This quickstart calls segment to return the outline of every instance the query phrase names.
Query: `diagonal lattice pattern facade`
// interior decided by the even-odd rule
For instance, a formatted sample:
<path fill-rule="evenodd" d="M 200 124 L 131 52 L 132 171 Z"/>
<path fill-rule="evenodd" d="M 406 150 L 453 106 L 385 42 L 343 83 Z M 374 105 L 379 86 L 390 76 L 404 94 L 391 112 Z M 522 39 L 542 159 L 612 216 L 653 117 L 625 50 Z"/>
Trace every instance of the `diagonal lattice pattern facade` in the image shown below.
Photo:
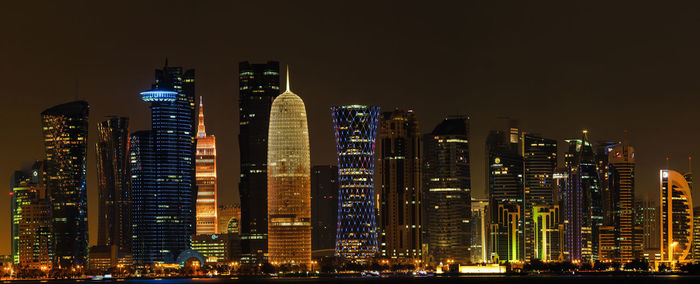
<path fill-rule="evenodd" d="M 335 255 L 358 261 L 362 261 L 374 256 L 378 251 L 376 223 L 376 197 L 374 191 L 374 160 L 375 144 L 379 114 L 379 106 L 349 105 L 347 106 L 335 106 L 331 108 L 336 140 L 339 173 L 338 178 L 339 185 L 338 200 L 338 222 L 336 240 Z"/>

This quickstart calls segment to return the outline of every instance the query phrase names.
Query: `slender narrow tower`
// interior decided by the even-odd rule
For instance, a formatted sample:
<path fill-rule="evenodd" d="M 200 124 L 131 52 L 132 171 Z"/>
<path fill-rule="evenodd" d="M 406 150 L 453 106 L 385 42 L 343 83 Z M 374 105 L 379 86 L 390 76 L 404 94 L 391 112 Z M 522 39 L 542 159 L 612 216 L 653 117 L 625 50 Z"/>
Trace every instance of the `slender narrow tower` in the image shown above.
<path fill-rule="evenodd" d="M 289 73 L 287 69 L 287 86 L 286 91 L 278 96 L 271 105 L 268 139 L 268 190 L 268 251 L 269 261 L 274 264 L 287 264 L 308 266 L 311 262 L 311 234 L 310 157 L 307 120 L 304 102 L 300 97 L 290 91 L 289 84 Z"/>
<path fill-rule="evenodd" d="M 204 122 L 203 105 L 202 98 L 200 97 L 196 154 L 196 183 L 198 188 L 196 206 L 196 234 L 213 234 L 217 233 L 217 183 L 216 160 L 216 141 L 214 135 L 207 135 Z"/>

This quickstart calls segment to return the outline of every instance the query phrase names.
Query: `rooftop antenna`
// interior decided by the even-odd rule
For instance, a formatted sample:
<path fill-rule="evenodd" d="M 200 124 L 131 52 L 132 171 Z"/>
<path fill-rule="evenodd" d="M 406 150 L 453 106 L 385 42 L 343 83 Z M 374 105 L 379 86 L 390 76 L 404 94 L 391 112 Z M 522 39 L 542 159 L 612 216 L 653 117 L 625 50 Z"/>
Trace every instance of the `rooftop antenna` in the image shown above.
<path fill-rule="evenodd" d="M 290 87 L 289 69 L 289 68 L 288 64 L 287 66 L 286 64 L 286 92 L 291 92 Z"/>

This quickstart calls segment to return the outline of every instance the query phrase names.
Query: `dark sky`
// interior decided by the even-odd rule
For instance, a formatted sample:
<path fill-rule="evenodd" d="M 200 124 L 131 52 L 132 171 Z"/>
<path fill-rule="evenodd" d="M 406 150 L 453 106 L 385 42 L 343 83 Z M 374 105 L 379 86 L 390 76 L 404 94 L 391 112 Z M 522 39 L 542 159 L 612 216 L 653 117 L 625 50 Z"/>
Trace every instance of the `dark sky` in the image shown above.
<path fill-rule="evenodd" d="M 671 156 L 671 167 L 685 172 L 688 154 L 698 153 L 700 49 L 698 7 L 666 6 L 673 3 L 590 3 L 505 1 L 331 1 L 325 2 L 293 1 L 126 1 L 6 1 L 0 11 L 0 128 L 6 137 L 0 141 L 0 174 L 8 177 L 24 162 L 43 158 L 39 112 L 46 108 L 78 98 L 87 100 L 91 107 L 88 167 L 89 214 L 94 221 L 97 195 L 94 148 L 96 123 L 108 115 L 126 115 L 132 119 L 132 131 L 149 128 L 150 110 L 137 94 L 151 86 L 154 69 L 162 67 L 166 55 L 171 65 L 196 68 L 197 94 L 204 97 L 207 130 L 218 138 L 219 203 L 237 202 L 238 162 L 237 62 L 247 60 L 255 62 L 277 60 L 292 67 L 292 90 L 304 99 L 309 117 L 313 164 L 335 163 L 335 148 L 328 107 L 334 104 L 375 104 L 385 109 L 414 108 L 424 132 L 429 132 L 446 114 L 470 114 L 472 123 L 473 192 L 477 196 L 484 196 L 484 140 L 488 130 L 499 126 L 496 118 L 506 116 L 520 119 L 522 128 L 556 139 L 579 137 L 581 129 L 589 129 L 591 140 L 621 140 L 626 129 L 637 153 L 637 195 L 657 198 L 658 169 L 665 166 L 665 156 Z M 0 197 L 0 220 L 7 220 L 0 231 L 0 254 L 9 254 L 9 195 Z M 96 222 L 91 222 L 91 241 L 95 241 Z"/>

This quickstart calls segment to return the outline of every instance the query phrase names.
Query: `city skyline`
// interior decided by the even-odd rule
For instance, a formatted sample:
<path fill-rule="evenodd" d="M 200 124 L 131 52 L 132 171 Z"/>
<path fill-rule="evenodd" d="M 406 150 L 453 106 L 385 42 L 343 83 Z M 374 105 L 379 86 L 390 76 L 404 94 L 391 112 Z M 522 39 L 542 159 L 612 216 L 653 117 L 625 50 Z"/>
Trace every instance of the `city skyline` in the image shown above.
<path fill-rule="evenodd" d="M 496 117 L 505 116 L 519 119 L 525 129 L 556 140 L 563 145 L 563 139 L 578 137 L 582 129 L 589 129 L 591 140 L 622 140 L 624 130 L 629 130 L 629 140 L 638 153 L 636 190 L 638 198 L 658 191 L 658 169 L 666 167 L 664 157 L 671 155 L 671 170 L 686 171 L 687 155 L 694 153 L 694 106 L 698 99 L 690 95 L 700 92 L 694 82 L 692 68 L 700 59 L 693 53 L 699 43 L 671 34 L 662 37 L 669 43 L 684 47 L 663 52 L 653 43 L 635 45 L 607 36 L 584 33 L 580 41 L 569 35 L 560 35 L 561 27 L 546 28 L 543 35 L 531 31 L 543 24 L 535 15 L 543 15 L 533 7 L 517 7 L 535 13 L 527 18 L 509 17 L 520 14 L 515 8 L 476 7 L 478 11 L 499 11 L 504 14 L 492 16 L 507 23 L 485 27 L 497 36 L 491 39 L 480 38 L 482 29 L 466 25 L 446 26 L 459 18 L 476 25 L 487 20 L 483 17 L 467 18 L 472 13 L 430 6 L 420 14 L 433 19 L 442 11 L 453 15 L 422 28 L 410 23 L 404 14 L 420 13 L 416 7 L 404 7 L 382 19 L 379 13 L 390 8 L 381 3 L 377 12 L 366 12 L 368 17 L 386 23 L 396 19 L 397 24 L 388 24 L 389 38 L 382 40 L 383 33 L 378 30 L 363 36 L 342 20 L 318 16 L 328 27 L 313 26 L 311 33 L 325 33 L 336 28 L 351 38 L 378 40 L 377 50 L 366 50 L 339 37 L 314 48 L 304 43 L 287 51 L 260 47 L 306 35 L 298 33 L 284 34 L 255 43 L 218 39 L 213 43 L 189 43 L 179 47 L 163 47 L 148 39 L 146 32 L 136 32 L 132 41 L 119 32 L 113 37 L 96 33 L 94 28 L 76 25 L 93 22 L 109 30 L 120 29 L 109 22 L 115 15 L 102 10 L 92 14 L 79 7 L 57 7 L 61 14 L 78 15 L 73 23 L 61 22 L 45 31 L 41 28 L 54 18 L 43 7 L 36 11 L 40 22 L 26 26 L 32 38 L 12 32 L 21 41 L 1 48 L 4 54 L 17 54 L 0 68 L 9 103 L 3 109 L 6 116 L 23 117 L 19 120 L 8 119 L 0 127 L 21 138 L 1 144 L 6 158 L 0 168 L 8 176 L 24 163 L 42 159 L 43 151 L 38 113 L 44 109 L 80 98 L 90 102 L 87 168 L 90 244 L 97 244 L 97 175 L 95 169 L 96 124 L 108 115 L 128 116 L 131 130 L 148 129 L 149 113 L 137 94 L 152 81 L 151 70 L 160 66 L 167 55 L 176 66 L 186 66 L 198 69 L 198 93 L 208 101 L 207 126 L 218 138 L 220 204 L 235 203 L 238 179 L 237 108 L 237 65 L 239 61 L 264 62 L 275 59 L 294 67 L 297 88 L 308 100 L 312 165 L 335 164 L 335 152 L 328 108 L 332 105 L 353 103 L 379 105 L 384 110 L 413 109 L 420 118 L 423 132 L 432 129 L 448 114 L 465 114 L 471 116 L 473 161 L 484 160 L 483 142 L 489 130 L 498 129 Z M 600 31 L 609 23 L 615 32 L 632 31 L 626 35 L 633 39 L 644 39 L 647 32 L 658 36 L 683 24 L 686 14 L 668 21 L 668 25 L 652 30 L 637 17 L 632 19 L 640 28 L 619 22 L 606 12 L 599 12 L 603 20 L 591 28 Z M 222 32 L 248 34 L 240 29 L 225 31 L 251 16 L 241 15 L 242 19 L 224 20 L 212 17 L 205 24 L 221 23 L 219 27 L 191 37 L 198 42 Z M 546 45 L 524 42 L 516 32 L 538 36 L 557 35 L 563 37 L 559 46 L 568 51 L 548 55 Z M 474 197 L 485 197 L 484 165 L 474 162 L 472 172 L 472 190 Z M 679 117 L 662 116 L 660 109 L 677 98 L 689 102 L 678 109 Z M 566 111 L 553 109 L 560 105 L 573 102 L 578 95 L 586 95 L 590 100 Z M 195 19 L 210 18 L 204 11 L 195 11 L 189 32 L 204 29 Z M 9 195 L 0 198 L 0 218 L 9 219 Z M 281 4 L 270 13 L 278 15 L 307 8 Z M 41 84 L 31 84 L 33 68 L 51 75 Z M 145 12 L 136 16 L 157 28 L 165 24 L 146 17 Z M 198 5 L 209 13 L 231 12 L 232 5 L 223 5 L 221 11 Z M 48 34 L 56 29 L 68 30 L 67 38 L 57 38 Z M 311 24 L 310 20 L 289 24 L 288 31 Z M 183 14 L 186 7 L 167 7 L 168 13 Z M 583 23 L 573 23 L 567 29 L 583 33 Z M 513 35 L 504 25 L 524 23 Z M 429 57 L 410 57 L 421 50 L 432 51 Z M 454 33 L 458 36 L 458 45 L 445 43 Z M 425 93 L 444 99 L 426 103 Z M 9 254 L 9 244 L 2 242 L 0 253 Z M 520 43 L 512 47 L 502 46 L 514 38 Z M 689 121 L 691 126 L 671 126 L 679 121 Z M 431 32 L 444 25 L 446 34 Z M 9 240 L 9 230 L 4 230 L 0 238 Z M 83 34 L 95 34 L 92 40 L 81 39 Z M 419 41 L 417 47 L 402 46 L 415 40 Z M 117 49 L 134 50 L 135 54 L 123 54 Z M 459 48 L 472 45 L 465 56 Z M 542 75 L 527 75 L 533 67 Z M 327 56 L 337 56 L 337 60 L 325 63 Z M 93 52 L 78 45 L 96 46 Z M 443 74 L 443 78 L 432 77 L 433 71 Z M 281 22 L 273 20 L 268 27 L 276 27 Z M 130 24 L 121 31 L 137 30 Z M 641 81 L 647 82 L 644 88 L 634 85 Z M 586 45 L 586 39 L 602 42 Z M 43 53 L 50 47 L 58 47 L 56 51 Z M 513 106 L 500 103 L 509 98 Z M 162 7 L 152 4 L 146 11 Z M 534 53 L 533 59 L 519 58 Z M 199 48 L 216 55 L 204 55 Z M 162 29 L 167 36 L 176 33 Z M 620 46 L 607 50 L 604 45 Z M 681 138 L 677 132 L 692 136 Z M 578 58 L 581 54 L 592 63 Z M 649 112 L 649 118 L 638 117 Z"/>

